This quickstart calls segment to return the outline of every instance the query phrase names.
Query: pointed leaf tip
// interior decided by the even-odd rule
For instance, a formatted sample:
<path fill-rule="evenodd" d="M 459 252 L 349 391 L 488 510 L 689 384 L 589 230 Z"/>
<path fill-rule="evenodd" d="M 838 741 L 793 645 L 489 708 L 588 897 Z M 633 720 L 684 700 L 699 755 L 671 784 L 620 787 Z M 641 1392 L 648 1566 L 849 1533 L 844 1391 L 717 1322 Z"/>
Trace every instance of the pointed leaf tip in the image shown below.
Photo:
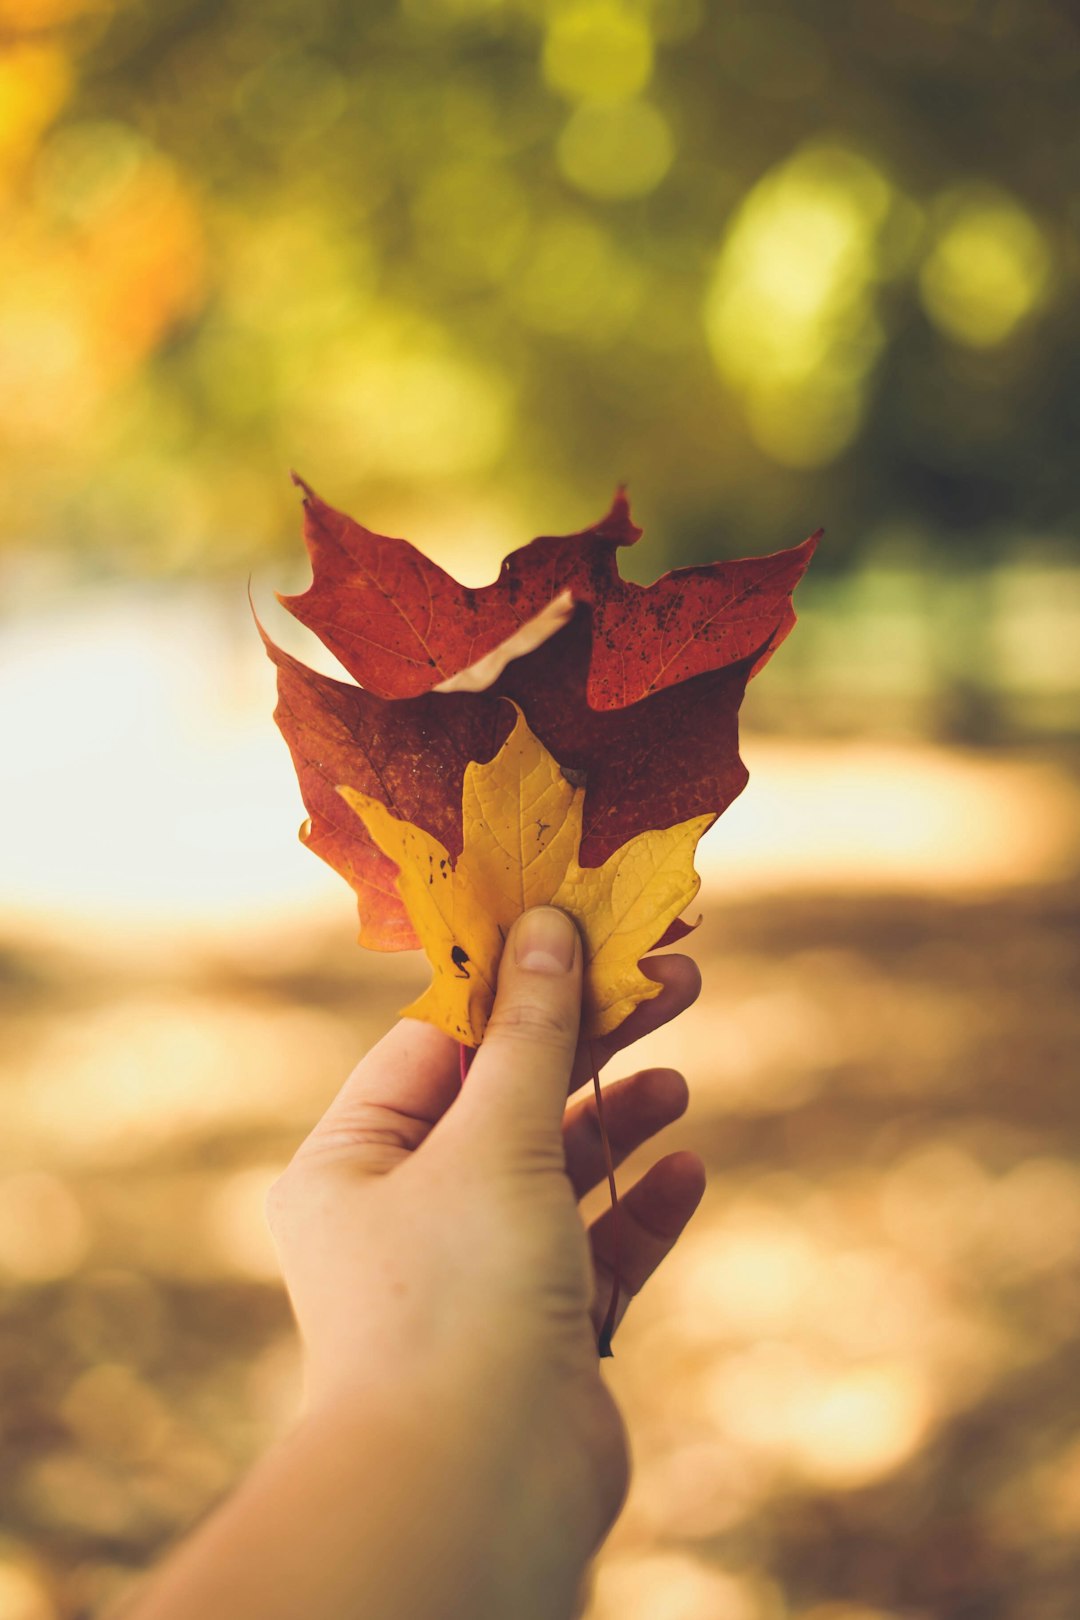
<path fill-rule="evenodd" d="M 319 498 L 304 478 L 291 468 L 289 474 L 292 483 L 303 491 L 305 506 L 308 501 L 318 502 Z"/>
<path fill-rule="evenodd" d="M 599 537 L 614 539 L 618 545 L 633 545 L 644 532 L 642 528 L 634 523 L 631 515 L 627 481 L 621 480 L 616 486 L 610 507 L 593 532 Z"/>

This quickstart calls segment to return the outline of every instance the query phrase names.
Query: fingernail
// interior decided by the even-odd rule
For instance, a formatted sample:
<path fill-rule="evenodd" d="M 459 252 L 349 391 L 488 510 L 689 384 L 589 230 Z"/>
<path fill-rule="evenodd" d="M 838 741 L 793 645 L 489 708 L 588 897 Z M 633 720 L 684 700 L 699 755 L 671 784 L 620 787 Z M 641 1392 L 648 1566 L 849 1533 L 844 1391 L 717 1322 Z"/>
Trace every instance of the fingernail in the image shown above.
<path fill-rule="evenodd" d="M 514 935 L 515 960 L 518 966 L 530 971 L 546 974 L 567 973 L 573 965 L 577 936 L 576 927 L 568 916 L 555 908 L 542 907 L 527 912 L 520 921 Z"/>

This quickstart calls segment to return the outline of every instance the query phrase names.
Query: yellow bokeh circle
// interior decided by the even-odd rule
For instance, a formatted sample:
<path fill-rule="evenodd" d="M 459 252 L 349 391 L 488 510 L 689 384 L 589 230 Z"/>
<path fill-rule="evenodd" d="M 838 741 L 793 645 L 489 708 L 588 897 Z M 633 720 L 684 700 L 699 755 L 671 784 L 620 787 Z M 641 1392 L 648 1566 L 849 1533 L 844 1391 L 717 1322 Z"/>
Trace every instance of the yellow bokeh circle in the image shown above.
<path fill-rule="evenodd" d="M 952 194 L 939 205 L 939 230 L 920 271 L 919 281 L 922 303 L 930 319 L 944 334 L 972 348 L 990 348 L 1004 341 L 1043 301 L 1050 281 L 1051 255 L 1045 236 L 1027 212 L 1009 195 L 986 186 Z"/>
<path fill-rule="evenodd" d="M 609 0 L 587 0 L 558 9 L 550 20 L 543 48 L 542 69 L 546 84 L 573 100 L 617 100 L 636 95 L 648 82 L 652 72 L 653 50 L 649 28 L 644 18 Z"/>
<path fill-rule="evenodd" d="M 593 197 L 614 199 L 644 195 L 654 190 L 669 170 L 674 154 L 674 141 L 666 121 L 654 106 L 637 98 L 612 104 L 583 104 L 575 110 L 559 138 L 557 156 L 561 172 L 580 191 Z"/>

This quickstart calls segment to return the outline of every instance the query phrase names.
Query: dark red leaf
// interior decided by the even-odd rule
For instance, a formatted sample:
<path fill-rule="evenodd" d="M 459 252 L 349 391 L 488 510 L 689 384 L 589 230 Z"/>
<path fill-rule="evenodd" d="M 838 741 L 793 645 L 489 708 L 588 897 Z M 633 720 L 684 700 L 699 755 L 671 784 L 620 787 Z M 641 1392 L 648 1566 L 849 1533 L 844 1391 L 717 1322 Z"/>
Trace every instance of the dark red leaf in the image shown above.
<path fill-rule="evenodd" d="M 335 790 L 340 783 L 377 797 L 400 817 L 424 826 L 456 856 L 462 848 L 461 788 L 465 762 L 490 759 L 510 732 L 513 716 L 508 705 L 463 695 L 429 695 L 393 703 L 315 672 L 275 646 L 260 625 L 264 646 L 278 670 L 278 702 L 274 717 L 290 749 L 309 821 L 301 832 L 302 842 L 343 875 L 357 893 L 361 944 L 377 950 L 415 949 L 419 943 L 395 886 L 397 868 L 372 844 L 360 820 Z"/>
<path fill-rule="evenodd" d="M 279 599 L 298 619 L 314 631 L 359 683 L 387 699 L 419 695 L 449 680 L 499 646 L 566 589 L 592 609 L 593 653 L 587 688 L 589 701 L 596 710 L 623 707 L 695 675 L 736 663 L 763 647 L 753 673 L 765 662 L 795 623 L 790 595 L 807 567 L 821 531 L 794 548 L 763 557 L 677 569 L 646 587 L 620 578 L 617 551 L 640 537 L 621 486 L 608 513 L 597 524 L 568 536 L 543 536 L 507 556 L 494 583 L 476 590 L 462 585 L 405 540 L 377 534 L 326 504 L 297 477 L 304 492 L 305 533 L 314 577 L 307 592 Z"/>
<path fill-rule="evenodd" d="M 528 657 L 513 661 L 490 692 L 511 697 L 523 707 L 532 729 L 568 773 L 579 772 L 586 787 L 580 860 L 587 866 L 599 865 L 630 837 L 651 828 L 663 828 L 710 810 L 718 816 L 743 788 L 749 777 L 738 753 L 738 712 L 751 669 L 764 650 L 760 644 L 738 663 L 681 681 L 622 709 L 596 710 L 587 705 L 585 693 L 590 641 L 588 613 L 580 608 L 571 623 Z"/>

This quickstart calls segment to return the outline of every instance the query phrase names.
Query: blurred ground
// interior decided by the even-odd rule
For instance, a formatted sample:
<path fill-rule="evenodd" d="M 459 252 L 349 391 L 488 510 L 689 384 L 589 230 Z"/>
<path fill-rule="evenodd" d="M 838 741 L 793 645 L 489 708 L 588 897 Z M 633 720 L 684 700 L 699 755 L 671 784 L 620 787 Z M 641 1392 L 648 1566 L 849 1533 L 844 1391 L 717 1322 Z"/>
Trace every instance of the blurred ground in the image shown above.
<path fill-rule="evenodd" d="M 691 1145 L 707 1159 L 711 1183 L 689 1233 L 621 1329 L 608 1375 L 628 1415 L 637 1467 L 631 1499 L 598 1566 L 589 1620 L 1071 1620 L 1080 1571 L 1080 1396 L 1074 1394 L 1080 1342 L 1080 1104 L 1074 1099 L 1080 902 L 1080 767 L 1068 744 L 1046 738 L 980 748 L 927 741 L 878 687 L 798 655 L 808 616 L 743 707 L 749 786 L 700 846 L 703 925 L 689 943 L 705 974 L 704 997 L 677 1025 L 642 1042 L 636 1061 L 680 1064 L 692 1084 L 689 1115 L 618 1177 L 623 1188 L 662 1150 Z M 0 783 L 14 831 L 0 846 L 0 1093 L 5 1121 L 0 1166 L 0 1620 L 99 1620 L 164 1547 L 223 1493 L 295 1409 L 296 1351 L 262 1216 L 265 1189 L 357 1058 L 426 980 L 422 960 L 358 951 L 349 890 L 294 840 L 302 810 L 287 753 L 270 720 L 275 688 L 238 587 L 227 593 L 142 586 L 28 590 L 0 640 L 0 705 L 11 718 Z M 291 631 L 265 588 L 258 605 L 287 646 Z M 854 729 L 840 728 L 837 694 L 863 701 Z"/>
<path fill-rule="evenodd" d="M 894 893 L 703 895 L 706 921 L 692 943 L 707 983 L 700 1005 L 642 1051 L 686 1066 L 692 1108 L 659 1147 L 694 1146 L 710 1167 L 708 1195 L 681 1247 L 628 1317 L 607 1372 L 628 1415 L 637 1465 L 632 1497 L 599 1565 L 590 1620 L 936 1620 L 945 1615 L 1060 1620 L 1075 1613 L 1080 1523 L 1080 1097 L 1075 1090 L 1080 885 L 1063 880 L 967 894 Z M 351 1064 L 424 974 L 414 957 L 380 958 L 349 949 L 347 927 L 316 923 L 255 943 L 143 949 L 11 934 L 2 961 L 8 1031 L 0 1173 L 0 1264 L 8 1287 L 0 1337 L 4 1472 L 0 1484 L 0 1614 L 7 1620 L 89 1620 L 215 1498 L 286 1418 L 295 1398 L 294 1344 L 260 1216 L 264 1188 Z M 656 1149 L 619 1173 L 625 1187 Z"/>

